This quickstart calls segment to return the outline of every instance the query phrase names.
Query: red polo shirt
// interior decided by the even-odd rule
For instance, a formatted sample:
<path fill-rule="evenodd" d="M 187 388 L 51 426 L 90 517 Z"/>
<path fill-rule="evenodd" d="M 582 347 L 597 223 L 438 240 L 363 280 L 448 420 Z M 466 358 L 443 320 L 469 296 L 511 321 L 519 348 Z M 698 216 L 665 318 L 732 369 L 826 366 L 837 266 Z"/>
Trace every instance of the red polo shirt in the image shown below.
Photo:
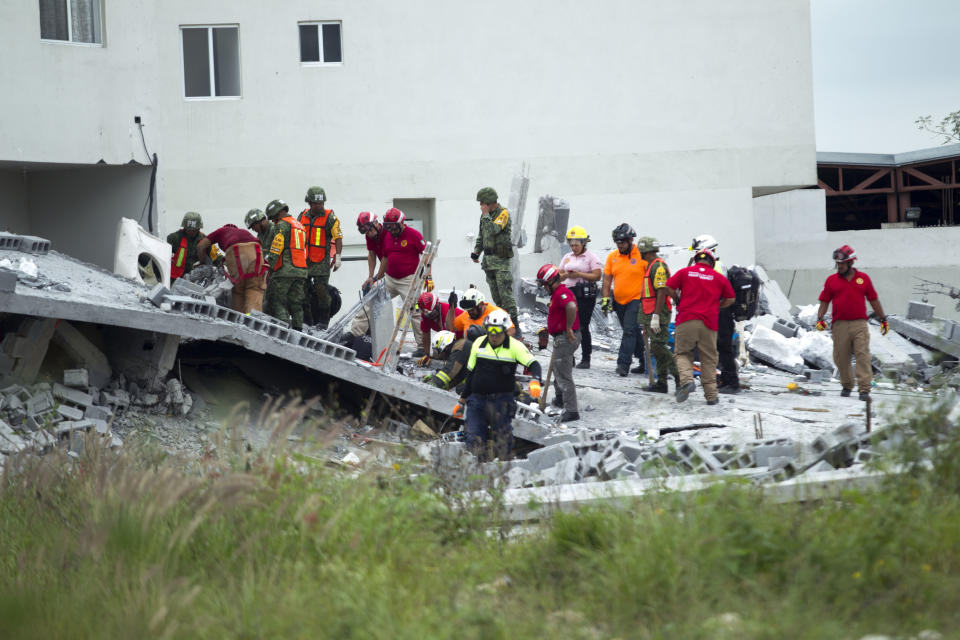
<path fill-rule="evenodd" d="M 676 324 L 679 325 L 687 321 L 700 319 L 710 331 L 718 331 L 719 304 L 721 299 L 736 298 L 733 289 L 726 277 L 712 268 L 703 264 L 695 264 L 678 271 L 667 280 L 666 286 L 681 293 L 677 313 Z"/>
<path fill-rule="evenodd" d="M 566 306 L 569 302 L 573 302 L 576 306 L 576 300 L 573 294 L 565 285 L 561 284 L 556 288 L 552 294 L 547 317 L 547 328 L 550 335 L 558 335 L 563 333 L 567 330 L 566 310 Z M 575 331 L 579 330 L 579 322 L 578 315 L 575 315 L 572 330 Z"/>
<path fill-rule="evenodd" d="M 421 312 L 421 321 L 420 325 L 421 331 L 440 331 L 444 330 L 443 323 L 449 308 L 449 303 L 440 302 L 440 313 L 439 318 L 435 322 L 427 317 L 425 313 Z M 454 314 L 454 318 L 466 312 L 456 307 Z M 455 336 L 458 340 L 463 337 L 463 331 L 455 331 Z"/>
<path fill-rule="evenodd" d="M 389 235 L 385 230 L 381 230 L 380 234 L 375 239 L 365 235 L 366 248 L 374 253 L 378 259 L 383 259 L 383 241 L 385 235 Z"/>
<path fill-rule="evenodd" d="M 833 303 L 832 321 L 841 320 L 858 320 L 867 318 L 865 301 L 877 300 L 878 296 L 869 277 L 861 271 L 854 269 L 854 274 L 850 281 L 836 273 L 828 276 L 818 300 Z"/>
<path fill-rule="evenodd" d="M 383 230 L 383 257 L 387 259 L 386 274 L 392 278 L 399 279 L 412 275 L 416 270 L 425 247 L 425 243 L 420 232 L 410 226 L 406 226 L 397 238 L 390 233 Z"/>
<path fill-rule="evenodd" d="M 241 229 L 232 224 L 228 224 L 212 232 L 205 237 L 212 243 L 218 244 L 223 251 L 235 244 L 254 242 L 258 242 L 258 238 L 248 231 Z"/>

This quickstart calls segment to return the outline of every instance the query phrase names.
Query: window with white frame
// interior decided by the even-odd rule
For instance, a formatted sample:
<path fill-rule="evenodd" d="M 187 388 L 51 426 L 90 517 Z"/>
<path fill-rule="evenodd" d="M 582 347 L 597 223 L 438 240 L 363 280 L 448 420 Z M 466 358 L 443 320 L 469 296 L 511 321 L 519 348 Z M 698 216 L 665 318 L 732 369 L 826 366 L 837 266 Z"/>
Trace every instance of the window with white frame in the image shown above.
<path fill-rule="evenodd" d="M 300 22 L 299 27 L 300 55 L 301 63 L 310 65 L 335 64 L 342 64 L 341 22 Z"/>
<path fill-rule="evenodd" d="M 234 26 L 199 26 L 181 27 L 184 80 L 184 94 L 186 98 L 239 97 L 241 93 L 239 45 L 239 27 Z"/>
<path fill-rule="evenodd" d="M 92 44 L 102 44 L 102 23 L 101 0 L 39 0 L 39 10 L 41 33 L 41 38 L 45 40 Z"/>

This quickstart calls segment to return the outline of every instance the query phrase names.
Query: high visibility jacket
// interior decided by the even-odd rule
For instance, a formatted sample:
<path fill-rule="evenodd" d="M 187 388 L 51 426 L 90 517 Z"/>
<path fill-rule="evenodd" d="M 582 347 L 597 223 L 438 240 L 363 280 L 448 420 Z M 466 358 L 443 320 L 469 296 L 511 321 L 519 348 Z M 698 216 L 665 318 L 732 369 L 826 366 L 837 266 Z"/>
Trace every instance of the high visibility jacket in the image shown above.
<path fill-rule="evenodd" d="M 641 296 L 642 309 L 644 313 L 651 314 L 655 312 L 656 308 L 657 289 L 664 287 L 670 275 L 669 269 L 666 264 L 661 258 L 657 257 L 649 263 L 642 283 Z M 670 296 L 665 296 L 664 307 L 665 311 L 671 311 L 672 305 Z"/>
<path fill-rule="evenodd" d="M 304 228 L 298 221 L 291 216 L 281 218 L 291 226 L 289 239 L 285 239 L 279 234 L 275 237 L 270 252 L 279 255 L 277 260 L 272 267 L 275 272 L 282 267 L 284 244 L 286 242 L 290 255 L 291 262 L 294 267 L 301 268 L 307 268 L 306 234 Z"/>
<path fill-rule="evenodd" d="M 171 261 L 171 280 L 179 278 L 183 276 L 186 268 L 188 241 L 187 237 L 184 235 L 181 240 L 179 247 L 173 254 Z"/>
<path fill-rule="evenodd" d="M 310 262 L 315 263 L 322 262 L 327 256 L 332 227 L 336 219 L 332 210 L 326 209 L 322 215 L 312 218 L 308 214 L 309 208 L 300 213 L 299 221 L 306 232 L 307 242 L 307 257 Z"/>

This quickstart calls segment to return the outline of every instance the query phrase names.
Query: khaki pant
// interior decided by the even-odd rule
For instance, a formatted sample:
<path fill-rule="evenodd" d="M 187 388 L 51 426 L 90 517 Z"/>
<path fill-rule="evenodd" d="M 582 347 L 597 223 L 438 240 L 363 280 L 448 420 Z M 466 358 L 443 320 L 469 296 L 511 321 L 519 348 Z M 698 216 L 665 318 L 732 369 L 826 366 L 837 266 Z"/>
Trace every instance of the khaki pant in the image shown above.
<path fill-rule="evenodd" d="M 701 382 L 706 400 L 713 400 L 718 399 L 718 394 L 716 380 L 716 369 L 718 360 L 717 341 L 717 332 L 708 329 L 701 320 L 690 320 L 676 326 L 675 331 L 675 357 L 681 386 L 693 381 L 693 354 L 695 347 L 699 353 L 701 368 Z"/>
<path fill-rule="evenodd" d="M 562 401 L 564 411 L 579 412 L 575 383 L 573 379 L 574 355 L 581 342 L 580 331 L 574 331 L 574 339 L 571 343 L 565 332 L 553 337 L 553 375 L 556 392 Z"/>
<path fill-rule="evenodd" d="M 856 376 L 859 392 L 870 392 L 873 377 L 869 347 L 869 331 L 866 319 L 858 320 L 838 320 L 833 322 L 832 330 L 833 348 L 833 358 L 838 370 L 843 389 L 852 389 L 854 385 L 854 377 L 851 368 L 851 356 L 856 359 Z"/>
<path fill-rule="evenodd" d="M 399 296 L 403 298 L 407 295 L 410 285 L 414 278 L 414 273 L 401 279 L 396 279 L 385 275 L 385 287 L 390 297 Z M 364 309 L 352 321 L 349 330 L 354 336 L 362 336 L 369 330 L 368 310 Z M 412 324 L 417 346 L 422 346 L 422 332 L 420 328 L 421 314 L 415 304 L 410 320 Z"/>
<path fill-rule="evenodd" d="M 266 287 L 266 275 L 263 271 L 263 264 L 257 251 L 258 242 L 250 242 L 230 246 L 225 252 L 225 265 L 229 275 L 234 284 L 232 291 L 231 306 L 233 310 L 246 314 L 253 310 L 261 311 L 264 294 Z M 255 273 L 260 274 L 253 277 L 238 280 L 241 273 L 246 274 Z M 240 262 L 238 270 L 237 254 L 239 254 Z"/>

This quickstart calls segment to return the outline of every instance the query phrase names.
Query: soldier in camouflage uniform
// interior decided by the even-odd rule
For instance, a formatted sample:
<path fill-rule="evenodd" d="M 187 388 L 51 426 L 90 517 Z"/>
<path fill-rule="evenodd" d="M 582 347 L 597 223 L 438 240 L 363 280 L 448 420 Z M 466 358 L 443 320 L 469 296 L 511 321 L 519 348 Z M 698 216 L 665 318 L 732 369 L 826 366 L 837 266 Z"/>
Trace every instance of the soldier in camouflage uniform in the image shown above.
<path fill-rule="evenodd" d="M 321 187 L 309 187 L 305 197 L 308 208 L 301 212 L 298 221 L 303 225 L 307 235 L 308 278 L 305 284 L 305 295 L 308 323 L 326 327 L 331 315 L 331 299 L 328 287 L 331 271 L 337 271 L 341 266 L 342 236 L 339 220 L 331 209 L 326 209 L 326 191 Z M 315 298 L 316 302 L 315 315 L 310 298 Z M 331 260 L 331 252 L 335 254 Z"/>
<path fill-rule="evenodd" d="M 668 346 L 669 328 L 672 313 L 671 300 L 667 293 L 666 282 L 671 275 L 668 266 L 658 255 L 659 250 L 653 237 L 642 237 L 637 240 L 637 247 L 643 260 L 648 264 L 641 290 L 641 305 L 638 311 L 638 323 L 643 326 L 644 334 L 649 337 L 650 347 L 650 354 L 656 361 L 656 381 L 642 388 L 647 391 L 663 393 L 668 393 L 667 381 L 671 375 L 679 386 L 679 378 L 674 356 Z"/>
<path fill-rule="evenodd" d="M 262 210 L 258 209 L 250 209 L 245 217 L 245 223 L 248 229 L 256 233 L 261 246 L 261 250 L 264 257 L 268 254 L 272 241 L 275 235 L 274 225 L 266 216 Z"/>
<path fill-rule="evenodd" d="M 199 213 L 191 211 L 186 213 L 182 219 L 181 228 L 167 236 L 167 242 L 171 245 L 173 252 L 171 260 L 171 282 L 189 273 L 198 262 L 197 245 L 205 236 L 200 230 L 203 226 L 202 219 Z"/>
<path fill-rule="evenodd" d="M 511 240 L 511 220 L 508 210 L 498 204 L 498 195 L 492 187 L 486 187 L 479 190 L 477 197 L 482 213 L 480 221 L 479 232 L 471 258 L 476 264 L 483 253 L 482 268 L 495 305 L 500 307 L 508 312 L 516 330 L 516 338 L 521 339 L 521 333 L 516 303 L 514 298 L 511 268 L 511 261 L 513 257 L 513 248 Z"/>
<path fill-rule="evenodd" d="M 301 224 L 289 215 L 289 207 L 281 200 L 273 200 L 267 206 L 266 215 L 274 225 L 274 234 L 266 259 L 270 269 L 264 303 L 264 312 L 290 324 L 293 329 L 301 330 L 303 321 L 303 308 L 304 286 L 307 277 L 306 260 L 306 236 Z"/>

